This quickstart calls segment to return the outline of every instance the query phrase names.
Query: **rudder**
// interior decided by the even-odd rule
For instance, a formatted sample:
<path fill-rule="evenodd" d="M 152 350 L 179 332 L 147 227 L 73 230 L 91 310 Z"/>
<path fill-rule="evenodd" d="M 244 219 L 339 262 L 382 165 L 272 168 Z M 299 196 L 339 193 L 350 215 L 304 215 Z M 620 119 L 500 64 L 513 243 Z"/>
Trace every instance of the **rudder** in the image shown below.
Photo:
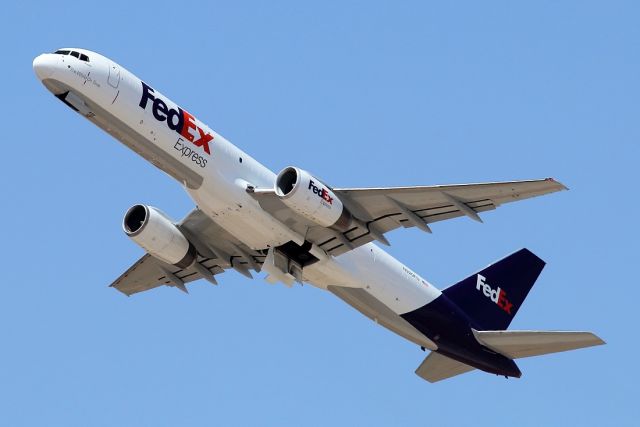
<path fill-rule="evenodd" d="M 465 312 L 474 323 L 474 327 L 479 330 L 506 330 L 546 264 L 544 261 L 525 248 L 518 251 L 476 273 L 444 290 L 443 294 Z"/>

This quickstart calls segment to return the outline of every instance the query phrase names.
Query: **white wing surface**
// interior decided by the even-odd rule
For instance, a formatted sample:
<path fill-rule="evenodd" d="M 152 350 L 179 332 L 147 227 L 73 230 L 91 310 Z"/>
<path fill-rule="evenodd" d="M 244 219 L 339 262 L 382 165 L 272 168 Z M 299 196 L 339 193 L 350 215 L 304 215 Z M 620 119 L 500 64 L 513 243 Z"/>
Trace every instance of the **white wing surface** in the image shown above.
<path fill-rule="evenodd" d="M 362 221 L 362 226 L 355 226 L 343 233 L 319 226 L 298 214 L 281 202 L 273 191 L 263 190 L 256 192 L 254 197 L 258 200 L 262 208 L 303 236 L 309 241 L 316 244 L 330 254 L 335 256 L 372 241 L 379 240 L 385 241 L 384 234 L 400 227 L 416 227 L 431 233 L 430 224 L 441 221 L 464 216 L 480 221 L 479 213 L 494 209 L 500 205 L 564 190 L 565 186 L 555 180 L 548 178 L 539 180 L 453 185 L 376 188 L 346 188 L 333 190 L 350 212 Z"/>

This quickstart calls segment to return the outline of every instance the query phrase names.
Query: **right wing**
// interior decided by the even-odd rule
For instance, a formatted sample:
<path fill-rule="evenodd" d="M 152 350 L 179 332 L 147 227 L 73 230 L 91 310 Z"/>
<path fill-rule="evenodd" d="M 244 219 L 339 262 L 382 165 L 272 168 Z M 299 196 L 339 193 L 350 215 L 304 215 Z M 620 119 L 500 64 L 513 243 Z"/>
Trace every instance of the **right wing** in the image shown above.
<path fill-rule="evenodd" d="M 536 180 L 450 185 L 374 188 L 337 188 L 333 190 L 351 213 L 362 221 L 362 225 L 353 227 L 342 233 L 313 223 L 285 205 L 271 189 L 261 189 L 253 193 L 262 208 L 295 231 L 333 256 L 337 256 L 375 240 L 387 243 L 384 234 L 401 227 L 416 227 L 430 233 L 429 224 L 436 222 L 464 216 L 480 221 L 479 213 L 494 209 L 503 204 L 564 190 L 566 186 L 550 178 Z"/>
<path fill-rule="evenodd" d="M 471 371 L 475 368 L 435 352 L 431 352 L 424 360 L 415 372 L 419 376 L 429 382 L 433 383 Z"/>
<path fill-rule="evenodd" d="M 202 278 L 216 284 L 215 276 L 229 269 L 234 269 L 251 279 L 250 268 L 259 272 L 266 255 L 260 252 L 252 250 L 212 221 L 202 211 L 195 209 L 177 225 L 190 242 L 196 247 L 198 254 L 197 263 L 185 269 L 181 269 L 172 265 L 167 264 L 148 254 L 143 256 L 110 285 L 128 296 L 164 285 L 176 287 L 186 292 L 186 283 Z"/>

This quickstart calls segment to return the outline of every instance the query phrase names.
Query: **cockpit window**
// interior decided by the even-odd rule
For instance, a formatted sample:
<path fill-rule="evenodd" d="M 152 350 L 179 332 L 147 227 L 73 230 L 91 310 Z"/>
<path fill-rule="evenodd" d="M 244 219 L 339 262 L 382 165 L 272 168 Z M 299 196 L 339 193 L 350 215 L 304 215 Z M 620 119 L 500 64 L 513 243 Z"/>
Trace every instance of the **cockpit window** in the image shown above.
<path fill-rule="evenodd" d="M 56 54 L 66 55 L 70 55 L 75 57 L 85 62 L 90 62 L 89 57 L 85 54 L 80 53 L 76 51 L 62 49 L 54 52 Z"/>

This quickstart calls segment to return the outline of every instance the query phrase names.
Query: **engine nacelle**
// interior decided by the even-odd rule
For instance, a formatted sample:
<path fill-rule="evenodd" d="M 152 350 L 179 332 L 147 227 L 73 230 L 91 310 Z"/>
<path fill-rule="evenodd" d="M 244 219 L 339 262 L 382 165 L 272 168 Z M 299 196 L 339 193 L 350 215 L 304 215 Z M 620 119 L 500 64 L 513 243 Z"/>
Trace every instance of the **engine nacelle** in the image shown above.
<path fill-rule="evenodd" d="M 352 217 L 341 201 L 330 188 L 306 171 L 295 167 L 287 167 L 279 173 L 276 179 L 275 188 L 276 195 L 290 208 L 318 224 L 325 227 L 329 227 L 339 230 L 346 230 L 350 224 Z"/>
<path fill-rule="evenodd" d="M 151 255 L 167 263 L 182 268 L 190 266 L 196 258 L 196 250 L 174 223 L 162 212 L 154 207 L 143 205 L 135 205 L 128 210 L 123 219 L 123 229 L 128 236 Z"/>

